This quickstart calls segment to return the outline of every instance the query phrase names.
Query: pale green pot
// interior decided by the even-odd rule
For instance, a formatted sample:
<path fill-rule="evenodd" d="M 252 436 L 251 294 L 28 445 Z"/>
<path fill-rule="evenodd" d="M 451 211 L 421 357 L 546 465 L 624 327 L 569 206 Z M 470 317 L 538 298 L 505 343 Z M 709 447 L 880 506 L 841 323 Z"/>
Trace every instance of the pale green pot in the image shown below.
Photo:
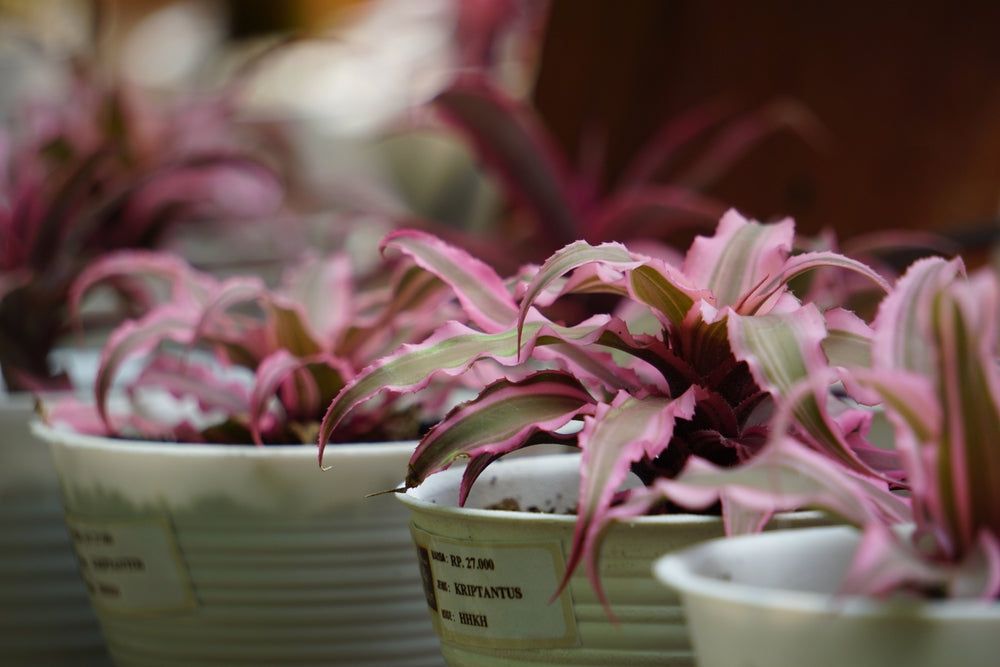
<path fill-rule="evenodd" d="M 676 594 L 656 582 L 651 572 L 653 561 L 664 553 L 723 535 L 720 518 L 695 515 L 649 516 L 615 524 L 607 531 L 600 558 L 600 575 L 615 621 L 611 620 L 596 595 L 581 565 L 557 595 L 572 545 L 575 517 L 564 512 L 577 504 L 579 455 L 558 454 L 498 461 L 488 467 L 476 483 L 465 508 L 456 507 L 462 467 L 456 466 L 437 474 L 399 498 L 410 511 L 413 537 L 422 568 L 429 610 L 447 662 L 453 666 L 550 665 L 693 665 L 693 659 L 684 614 Z M 815 513 L 798 513 L 777 517 L 775 527 L 793 527 L 829 523 L 828 517 Z M 521 508 L 540 508 L 541 513 L 485 509 L 508 499 L 515 499 Z"/>
<path fill-rule="evenodd" d="M 66 520 L 111 655 L 118 667 L 261 665 L 429 666 L 442 664 L 438 642 L 426 613 L 423 592 L 403 509 L 389 497 L 364 498 L 366 494 L 395 486 L 414 448 L 413 442 L 329 446 L 325 456 L 326 472 L 319 467 L 315 445 L 255 447 L 123 441 L 83 435 L 35 424 L 35 433 L 49 443 L 60 481 Z"/>
<path fill-rule="evenodd" d="M 713 541 L 662 557 L 655 564 L 656 577 L 668 588 L 680 592 L 688 619 L 699 667 L 806 665 L 813 667 L 883 667 L 890 664 L 911 667 L 994 667 L 1000 655 L 1000 603 L 976 600 L 928 601 L 909 599 L 882 600 L 837 594 L 861 537 L 854 528 L 839 526 L 796 531 L 785 531 Z"/>

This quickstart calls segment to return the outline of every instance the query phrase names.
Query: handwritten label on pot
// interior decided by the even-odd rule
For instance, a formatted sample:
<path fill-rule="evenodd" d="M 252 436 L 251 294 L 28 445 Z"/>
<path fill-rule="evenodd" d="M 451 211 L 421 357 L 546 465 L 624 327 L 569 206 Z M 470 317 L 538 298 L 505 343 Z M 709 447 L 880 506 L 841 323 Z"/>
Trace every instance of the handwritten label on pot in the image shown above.
<path fill-rule="evenodd" d="M 416 545 L 428 604 L 433 612 L 434 623 L 442 640 L 480 646 L 519 648 L 538 648 L 571 646 L 579 643 L 570 592 L 565 588 L 556 599 L 552 599 L 566 568 L 559 542 L 500 543 L 460 541 L 431 534 L 411 524 L 411 531 Z"/>
<path fill-rule="evenodd" d="M 67 517 L 66 521 L 80 570 L 94 604 L 105 610 L 126 613 L 144 613 L 177 611 L 194 608 L 196 603 L 169 526 L 162 520 L 111 521 L 91 520 Z"/>

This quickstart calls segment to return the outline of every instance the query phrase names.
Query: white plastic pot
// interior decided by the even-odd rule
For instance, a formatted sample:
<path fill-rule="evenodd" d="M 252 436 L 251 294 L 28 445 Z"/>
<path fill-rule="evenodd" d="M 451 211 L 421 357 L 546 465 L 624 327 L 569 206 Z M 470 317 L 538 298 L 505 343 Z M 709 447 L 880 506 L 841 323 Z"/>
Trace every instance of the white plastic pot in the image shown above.
<path fill-rule="evenodd" d="M 118 666 L 267 664 L 326 665 L 439 665 L 442 661 L 437 640 L 426 615 L 419 571 L 413 559 L 405 511 L 389 497 L 364 498 L 366 493 L 395 486 L 415 446 L 412 442 L 329 446 L 324 460 L 333 470 L 320 470 L 316 446 L 228 446 L 124 441 L 85 436 L 36 424 L 35 432 L 50 444 L 61 483 L 66 519 L 110 652 Z"/>
<path fill-rule="evenodd" d="M 895 664 L 910 667 L 991 667 L 997 664 L 1000 647 L 1000 604 L 970 600 L 955 601 L 879 600 L 836 594 L 859 542 L 859 533 L 850 527 L 827 527 L 798 531 L 784 531 L 708 542 L 661 558 L 655 563 L 655 574 L 665 585 L 680 592 L 688 618 L 695 652 L 700 667 L 803 665 L 814 667 L 882 667 Z"/>
<path fill-rule="evenodd" d="M 59 483 L 48 447 L 30 433 L 29 424 L 34 414 L 34 397 L 26 392 L 0 393 L 0 665 L 30 665 L 34 667 L 107 667 L 110 663 L 97 621 L 78 573 L 60 502 Z"/>
<path fill-rule="evenodd" d="M 691 665 L 693 660 L 684 618 L 677 596 L 652 579 L 652 562 L 665 552 L 724 534 L 720 518 L 684 515 L 642 517 L 612 526 L 607 532 L 600 559 L 601 578 L 617 622 L 611 621 L 580 566 L 565 589 L 556 595 L 571 548 L 576 516 L 565 513 L 577 504 L 579 455 L 558 454 L 496 461 L 478 479 L 465 508 L 456 507 L 462 468 L 455 465 L 398 497 L 411 511 L 411 528 L 423 574 L 427 601 L 448 665 Z M 829 520 L 815 512 L 776 518 L 777 526 L 815 525 Z M 484 509 L 512 499 L 523 509 L 538 508 L 540 512 Z"/>

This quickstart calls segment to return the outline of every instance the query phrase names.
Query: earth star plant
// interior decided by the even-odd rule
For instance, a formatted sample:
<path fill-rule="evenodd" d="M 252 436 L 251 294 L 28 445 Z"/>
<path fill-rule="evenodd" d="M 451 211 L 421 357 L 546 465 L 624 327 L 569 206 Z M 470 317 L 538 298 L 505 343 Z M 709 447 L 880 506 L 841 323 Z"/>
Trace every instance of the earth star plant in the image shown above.
<path fill-rule="evenodd" d="M 702 504 L 720 493 L 740 495 L 762 509 L 789 502 L 788 489 L 797 487 L 799 498 L 819 507 L 834 508 L 865 532 L 843 587 L 844 592 L 882 596 L 902 592 L 927 596 L 1000 598 L 1000 396 L 1000 370 L 998 366 L 998 318 L 1000 314 L 1000 281 L 992 268 L 968 276 L 961 259 L 927 258 L 914 262 L 881 304 L 874 325 L 871 368 L 850 367 L 814 380 L 814 387 L 798 387 L 793 393 L 803 396 L 836 379 L 858 402 L 879 405 L 892 424 L 909 493 L 910 509 L 898 516 L 856 510 L 886 502 L 884 489 L 857 486 L 837 468 L 820 459 L 804 460 L 800 439 L 776 433 L 764 454 L 739 474 L 693 463 L 675 482 L 660 488 L 661 494 L 693 502 L 700 493 Z M 778 471 L 783 461 L 802 460 L 794 478 Z M 913 525 L 913 533 L 899 532 L 901 520 Z"/>
<path fill-rule="evenodd" d="M 411 461 L 404 485 L 409 488 L 459 460 L 468 459 L 461 492 L 462 503 L 478 475 L 494 460 L 507 453 L 540 442 L 575 444 L 582 452 L 577 524 L 567 577 L 583 559 L 594 586 L 603 599 L 596 570 L 602 530 L 610 520 L 670 509 L 628 502 L 633 491 L 619 490 L 631 470 L 646 486 L 676 475 L 691 458 L 705 459 L 719 466 L 738 466 L 753 460 L 769 438 L 774 405 L 797 381 L 867 354 L 870 331 L 865 323 L 843 310 L 820 311 L 813 303 L 803 303 L 790 289 L 791 282 L 819 268 L 854 271 L 887 290 L 886 281 L 865 265 L 833 252 L 793 253 L 794 223 L 759 224 L 730 211 L 722 218 L 714 236 L 696 238 L 680 265 L 634 253 L 621 244 L 571 243 L 543 263 L 506 282 L 483 263 L 429 235 L 409 230 L 388 235 L 383 245 L 407 254 L 454 289 L 470 324 L 447 323 L 425 341 L 381 359 L 352 380 L 329 407 L 320 432 L 320 460 L 327 440 L 355 407 L 381 394 L 420 390 L 440 374 L 459 376 L 484 367 L 493 379 L 473 399 L 456 407 L 423 437 Z M 897 472 L 894 456 L 851 437 L 859 422 L 839 420 L 827 396 L 801 402 L 794 411 L 813 450 L 879 485 Z M 622 299 L 616 311 L 572 323 L 551 321 L 544 311 L 564 297 L 603 292 Z M 725 501 L 721 507 L 728 523 L 751 520 Z"/>
<path fill-rule="evenodd" d="M 364 367 L 404 343 L 420 341 L 443 321 L 460 317 L 451 293 L 437 278 L 402 261 L 379 266 L 369 273 L 360 273 L 346 253 L 307 257 L 287 270 L 279 287 L 269 288 L 259 276 L 238 276 L 221 279 L 195 269 L 175 255 L 145 251 L 124 251 L 104 257 L 86 269 L 73 286 L 70 302 L 75 311 L 89 290 L 101 284 L 126 289 L 130 301 L 147 304 L 143 316 L 125 321 L 112 332 L 104 348 L 95 383 L 96 407 L 71 401 L 58 402 L 46 412 L 48 421 L 66 421 L 77 430 L 111 436 L 183 442 L 301 444 L 315 441 L 320 418 L 333 397 Z M 444 410 L 434 401 L 446 399 L 448 388 L 439 385 L 418 404 L 404 397 L 372 403 L 331 435 L 341 441 L 398 440 L 416 438 L 423 421 Z M 115 397 L 122 388 L 131 400 L 127 409 L 116 408 Z M 164 394 L 172 399 L 173 410 L 164 410 Z"/>
<path fill-rule="evenodd" d="M 1000 283 L 990 269 L 967 278 L 961 260 L 928 259 L 915 263 L 881 306 L 873 342 L 874 368 L 870 373 L 858 373 L 858 384 L 871 389 L 892 419 L 911 494 L 916 531 L 911 541 L 900 541 L 881 523 L 870 524 L 849 586 L 879 592 L 905 586 L 957 596 L 974 594 L 1000 598 L 1000 440 L 1000 370 L 998 366 L 998 319 L 1000 315 Z"/>

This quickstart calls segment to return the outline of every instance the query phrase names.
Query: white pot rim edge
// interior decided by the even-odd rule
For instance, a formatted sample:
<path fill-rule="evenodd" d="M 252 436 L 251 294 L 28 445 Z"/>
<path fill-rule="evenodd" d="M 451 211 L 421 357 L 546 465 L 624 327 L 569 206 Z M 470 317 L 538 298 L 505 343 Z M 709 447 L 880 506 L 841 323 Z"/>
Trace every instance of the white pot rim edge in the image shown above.
<path fill-rule="evenodd" d="M 183 443 L 121 438 L 78 433 L 67 427 L 46 425 L 39 419 L 34 419 L 31 424 L 32 433 L 49 441 L 67 442 L 72 441 L 75 445 L 103 451 L 123 451 L 154 453 L 163 456 L 192 457 L 253 457 L 304 458 L 315 458 L 318 462 L 318 446 L 314 443 L 283 445 L 229 444 Z M 413 451 L 417 440 L 402 441 L 349 443 L 330 443 L 325 450 L 323 458 L 363 456 L 373 454 L 373 449 L 387 453 L 394 451 Z"/>
<path fill-rule="evenodd" d="M 835 535 L 842 540 L 859 540 L 860 532 L 852 526 L 823 526 L 714 539 L 661 557 L 654 563 L 653 570 L 657 579 L 682 594 L 720 600 L 763 609 L 789 609 L 808 613 L 835 614 L 858 617 L 884 616 L 905 610 L 910 613 L 916 610 L 922 617 L 947 618 L 959 620 L 994 619 L 1000 616 L 1000 603 L 974 599 L 925 600 L 880 600 L 858 595 L 842 595 L 781 588 L 726 580 L 698 572 L 698 565 L 710 559 L 717 560 L 733 556 L 746 542 L 759 543 L 787 540 L 793 531 L 796 540 L 807 540 L 817 536 Z"/>

